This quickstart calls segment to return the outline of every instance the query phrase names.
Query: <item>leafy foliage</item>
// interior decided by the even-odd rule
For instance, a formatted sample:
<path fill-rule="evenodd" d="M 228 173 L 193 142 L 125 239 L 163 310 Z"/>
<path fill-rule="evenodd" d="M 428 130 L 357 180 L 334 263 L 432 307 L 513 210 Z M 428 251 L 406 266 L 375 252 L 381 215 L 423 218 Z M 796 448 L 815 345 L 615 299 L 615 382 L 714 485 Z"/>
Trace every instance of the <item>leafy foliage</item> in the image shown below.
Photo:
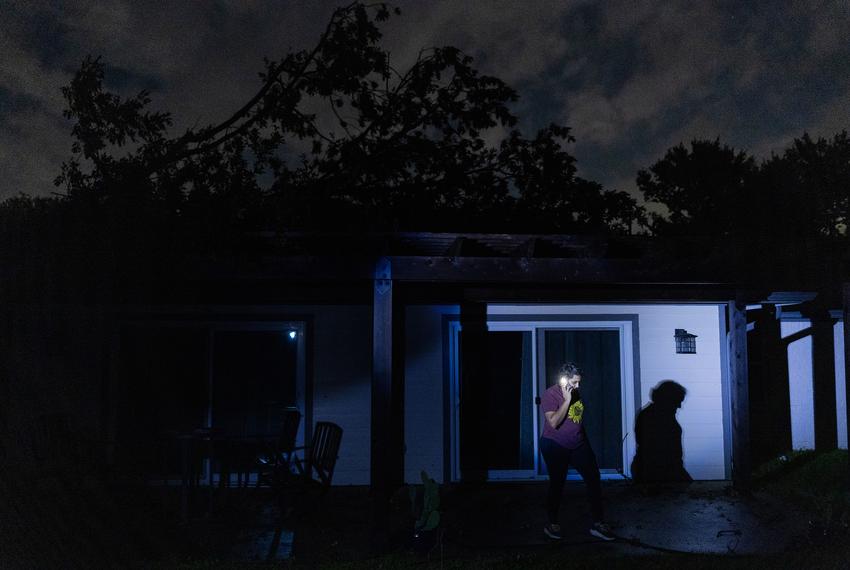
<path fill-rule="evenodd" d="M 440 505 L 439 487 L 434 479 L 430 478 L 426 471 L 422 470 L 420 474 L 422 486 L 418 487 L 412 485 L 408 487 L 412 510 L 416 519 L 414 526 L 415 531 L 432 531 L 438 527 L 440 520 L 440 513 L 439 509 Z"/>
<path fill-rule="evenodd" d="M 146 211 L 174 226 L 188 227 L 198 246 L 226 241 L 251 229 L 417 230 L 600 231 L 630 232 L 642 219 L 642 211 L 627 193 L 608 190 L 576 177 L 575 161 L 566 148 L 572 140 L 568 127 L 552 125 L 527 138 L 517 128 L 518 119 L 509 109 L 519 96 L 500 79 L 478 73 L 471 58 L 452 46 L 423 49 L 411 66 L 400 70 L 381 44 L 380 25 L 394 14 L 386 5 L 354 3 L 335 11 L 315 47 L 266 61 L 259 90 L 241 109 L 219 124 L 189 129 L 180 136 L 170 136 L 171 114 L 149 111 L 150 97 L 146 91 L 125 99 L 104 89 L 105 64 L 98 58 L 86 58 L 71 84 L 62 90 L 68 104 L 65 116 L 74 121 L 72 154 L 56 180 L 70 198 L 114 205 L 121 216 L 137 216 Z"/>
<path fill-rule="evenodd" d="M 808 235 L 820 235 L 832 237 L 846 236 L 850 217 L 850 138 L 845 130 L 828 139 L 822 138 L 814 140 L 806 133 L 796 140 L 780 155 L 771 157 L 762 167 L 762 183 L 764 202 L 771 204 L 773 219 L 781 222 L 787 232 L 796 238 Z"/>
<path fill-rule="evenodd" d="M 721 145 L 719 141 L 693 140 L 689 149 L 682 144 L 668 150 L 665 155 L 648 169 L 638 171 L 637 184 L 647 201 L 663 204 L 668 211 L 667 217 L 656 212 L 651 215 L 651 227 L 654 233 L 662 235 L 727 235 L 738 232 L 744 222 L 735 215 L 741 211 L 740 205 L 748 197 L 757 173 L 757 166 L 753 158 L 742 151 L 736 151 L 727 145 Z"/>
<path fill-rule="evenodd" d="M 689 148 L 682 144 L 668 150 L 664 156 L 649 168 L 638 172 L 637 184 L 649 204 L 662 204 L 668 213 L 651 213 L 650 227 L 657 235 L 693 235 L 757 237 L 766 241 L 794 241 L 803 238 L 830 237 L 846 237 L 850 212 L 850 140 L 845 130 L 829 139 L 821 138 L 814 140 L 806 133 L 792 142 L 787 149 L 759 164 L 744 151 L 738 151 L 718 141 L 693 140 Z"/>

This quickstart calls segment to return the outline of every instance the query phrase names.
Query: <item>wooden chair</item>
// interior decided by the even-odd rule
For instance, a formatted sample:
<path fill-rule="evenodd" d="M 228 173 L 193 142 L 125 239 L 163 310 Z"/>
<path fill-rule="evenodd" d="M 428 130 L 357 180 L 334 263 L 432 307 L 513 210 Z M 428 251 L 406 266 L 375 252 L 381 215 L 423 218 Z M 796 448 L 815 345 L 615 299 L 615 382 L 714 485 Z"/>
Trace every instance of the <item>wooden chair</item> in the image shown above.
<path fill-rule="evenodd" d="M 292 452 L 300 450 L 305 453 L 303 460 L 293 453 L 292 462 L 297 472 L 276 480 L 275 488 L 277 492 L 280 514 L 280 518 L 276 528 L 276 536 L 280 536 L 284 528 L 290 528 L 294 521 L 304 516 L 313 517 L 318 513 L 324 498 L 330 488 L 338 455 L 343 431 L 341 427 L 331 422 L 317 422 L 309 446 L 296 448 Z"/>
<path fill-rule="evenodd" d="M 296 439 L 301 419 L 301 413 L 296 409 L 287 409 L 284 413 L 279 437 L 277 441 L 277 446 L 274 451 L 280 462 L 285 464 L 288 468 L 291 462 L 292 456 L 296 446 Z"/>
<path fill-rule="evenodd" d="M 278 480 L 287 476 L 291 470 L 293 454 L 296 448 L 296 441 L 301 419 L 301 412 L 293 407 L 284 410 L 279 434 L 272 444 L 264 446 L 255 458 L 258 468 L 257 486 L 268 485 L 274 486 Z"/>
<path fill-rule="evenodd" d="M 341 427 L 331 422 L 317 422 L 312 438 L 310 446 L 296 449 L 304 449 L 305 455 L 303 460 L 296 456 L 294 460 L 296 468 L 305 481 L 310 484 L 318 484 L 323 496 L 331 485 L 340 445 L 343 431 Z"/>

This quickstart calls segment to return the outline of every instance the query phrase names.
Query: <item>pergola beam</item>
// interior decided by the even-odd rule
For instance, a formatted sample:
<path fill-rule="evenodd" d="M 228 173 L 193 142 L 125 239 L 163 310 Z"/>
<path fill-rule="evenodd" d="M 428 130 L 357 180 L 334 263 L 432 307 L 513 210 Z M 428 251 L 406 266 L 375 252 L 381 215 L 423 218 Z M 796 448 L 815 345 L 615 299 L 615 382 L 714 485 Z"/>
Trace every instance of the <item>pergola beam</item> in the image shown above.
<path fill-rule="evenodd" d="M 594 284 L 603 283 L 624 283 L 714 285 L 733 281 L 731 271 L 726 280 L 719 270 L 691 260 L 655 259 L 577 258 L 475 257 L 385 256 L 393 266 L 393 281 L 417 282 L 508 283 Z M 237 274 L 240 280 L 253 279 L 281 279 L 290 282 L 312 282 L 348 280 L 372 280 L 374 270 L 373 261 L 367 257 L 347 256 L 300 256 L 266 257 L 250 267 L 236 266 L 223 262 L 207 262 L 187 266 L 187 273 L 194 276 L 230 278 Z"/>

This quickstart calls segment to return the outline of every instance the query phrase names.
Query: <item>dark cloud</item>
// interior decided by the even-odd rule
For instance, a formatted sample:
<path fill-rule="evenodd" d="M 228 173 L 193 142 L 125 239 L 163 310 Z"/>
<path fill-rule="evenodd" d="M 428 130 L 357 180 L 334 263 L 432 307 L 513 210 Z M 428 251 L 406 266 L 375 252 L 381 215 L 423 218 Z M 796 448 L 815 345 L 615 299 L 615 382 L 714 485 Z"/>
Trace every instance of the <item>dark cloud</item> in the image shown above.
<path fill-rule="evenodd" d="M 503 77 L 524 96 L 517 108 L 529 130 L 555 120 L 573 126 L 580 174 L 613 187 L 632 189 L 635 170 L 651 163 L 669 146 L 698 137 L 715 137 L 763 156 L 780 149 L 805 130 L 826 136 L 847 127 L 850 120 L 850 10 L 844 2 L 787 4 L 732 2 L 515 2 L 401 2 L 403 16 L 391 21 L 385 35 L 394 61 L 401 66 L 414 60 L 421 47 L 452 44 L 474 56 L 483 72 Z M 86 54 L 101 55 L 109 62 L 110 87 L 128 93 L 144 88 L 153 91 L 155 107 L 174 112 L 176 130 L 221 119 L 256 90 L 263 57 L 279 58 L 287 50 L 313 44 L 337 2 L 218 1 L 165 3 L 149 1 L 73 2 L 0 0 L 0 149 L 0 198 L 22 191 L 41 195 L 53 190 L 51 182 L 68 151 L 70 126 L 61 116 L 63 105 L 60 90 Z"/>

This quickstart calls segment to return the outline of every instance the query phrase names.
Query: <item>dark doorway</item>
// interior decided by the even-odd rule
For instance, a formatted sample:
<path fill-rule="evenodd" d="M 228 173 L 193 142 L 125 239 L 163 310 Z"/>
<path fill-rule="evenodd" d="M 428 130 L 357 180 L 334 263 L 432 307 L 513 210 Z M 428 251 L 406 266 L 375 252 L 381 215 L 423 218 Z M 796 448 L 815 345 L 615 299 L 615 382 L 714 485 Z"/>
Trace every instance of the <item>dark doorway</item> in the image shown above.
<path fill-rule="evenodd" d="M 483 420 L 486 426 L 486 467 L 491 476 L 496 472 L 510 472 L 517 476 L 519 471 L 527 471 L 532 475 L 534 467 L 534 453 L 532 344 L 530 331 L 492 331 L 487 333 L 484 393 L 480 395 L 486 401 L 486 416 Z"/>
<path fill-rule="evenodd" d="M 214 427 L 218 435 L 237 437 L 278 434 L 286 407 L 298 407 L 297 373 L 298 333 L 285 327 L 272 330 L 217 330 L 189 324 L 177 326 L 126 325 L 121 332 L 121 381 L 118 387 L 117 432 L 120 449 L 134 456 L 134 461 L 163 474 L 178 474 L 181 460 L 176 438 L 191 435 L 201 428 Z"/>
<path fill-rule="evenodd" d="M 288 407 L 297 407 L 296 380 L 297 342 L 284 330 L 262 331 L 215 331 L 213 338 L 213 375 L 211 424 L 218 432 L 228 436 L 238 437 L 275 434 L 279 429 L 283 410 Z"/>

